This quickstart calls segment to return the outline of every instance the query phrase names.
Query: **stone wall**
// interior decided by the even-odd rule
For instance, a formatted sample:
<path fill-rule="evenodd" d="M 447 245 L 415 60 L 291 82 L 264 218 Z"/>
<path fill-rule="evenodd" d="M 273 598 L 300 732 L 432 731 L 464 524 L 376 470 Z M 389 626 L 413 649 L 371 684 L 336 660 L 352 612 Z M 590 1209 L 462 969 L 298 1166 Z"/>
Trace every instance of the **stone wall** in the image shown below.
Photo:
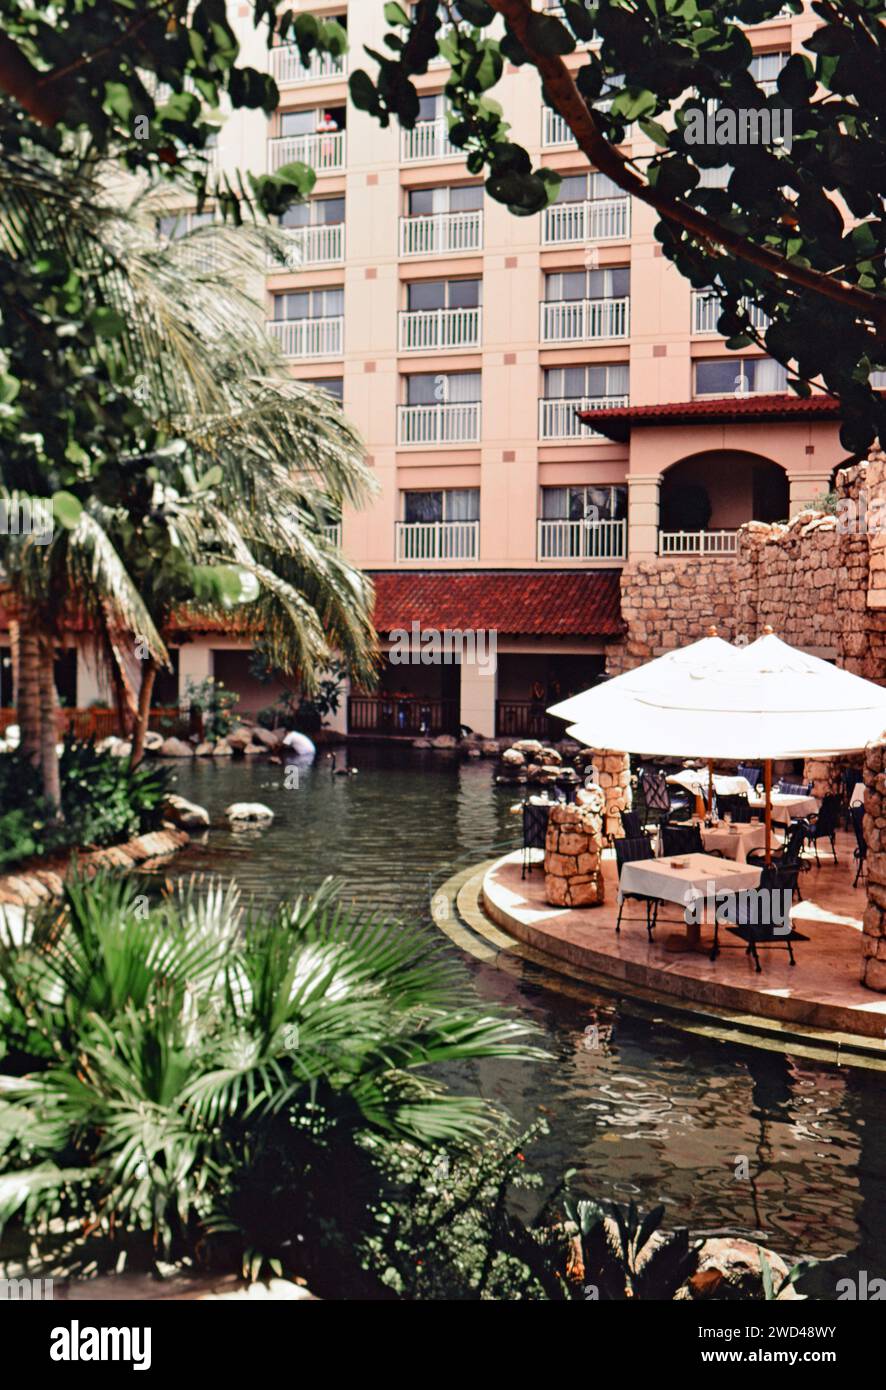
<path fill-rule="evenodd" d="M 546 900 L 556 907 L 588 907 L 602 904 L 604 897 L 604 884 L 601 866 L 602 845 L 600 836 L 601 822 L 599 811 L 581 805 L 557 805 L 552 808 L 548 821 L 544 863 Z"/>
<path fill-rule="evenodd" d="M 623 641 L 610 649 L 606 669 L 614 675 L 704 636 L 712 623 L 726 640 L 754 640 L 768 623 L 786 643 L 812 651 L 865 678 L 886 684 L 886 455 L 876 449 L 866 462 L 837 473 L 837 514 L 804 510 L 783 524 L 748 523 L 739 530 L 735 555 L 708 558 L 671 556 L 628 562 L 622 575 L 622 613 L 628 627 Z M 886 991 L 886 789 L 877 792 L 864 824 L 872 870 L 865 926 L 864 984 Z M 831 761 L 808 761 L 805 772 L 816 797 L 840 788 L 841 768 L 861 761 L 858 755 Z M 881 785 L 883 773 L 879 749 L 868 753 L 869 773 Z M 883 856 L 878 844 L 883 831 Z"/>
<path fill-rule="evenodd" d="M 868 904 L 864 915 L 862 944 L 863 960 L 862 983 L 875 990 L 886 992 L 886 744 L 880 743 L 866 749 L 865 766 L 865 780 L 866 788 L 864 830 L 868 851 L 866 863 L 868 878 L 867 886 Z"/>

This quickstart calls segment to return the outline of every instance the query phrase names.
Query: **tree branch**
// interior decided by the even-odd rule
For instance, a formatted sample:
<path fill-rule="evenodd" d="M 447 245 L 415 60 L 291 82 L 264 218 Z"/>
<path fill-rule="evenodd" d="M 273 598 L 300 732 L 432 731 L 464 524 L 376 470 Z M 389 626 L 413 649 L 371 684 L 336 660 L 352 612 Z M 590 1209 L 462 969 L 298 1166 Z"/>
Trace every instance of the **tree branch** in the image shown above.
<path fill-rule="evenodd" d="M 41 85 L 48 76 L 34 67 L 12 39 L 0 33 L 0 88 L 15 99 L 30 116 L 40 124 L 52 128 L 61 120 L 65 112 L 66 104 L 64 91 L 59 87 L 53 90 Z"/>
<path fill-rule="evenodd" d="M 876 324 L 879 334 L 886 334 L 886 300 L 824 272 L 792 264 L 785 256 L 753 244 L 741 235 L 724 228 L 706 213 L 660 194 L 629 167 L 625 157 L 616 151 L 602 134 L 561 55 L 542 54 L 532 40 L 529 24 L 532 13 L 530 0 L 488 0 L 493 9 L 501 14 L 541 77 L 546 96 L 570 128 L 579 147 L 593 165 L 624 190 L 699 239 L 800 288 L 810 290 L 851 310 L 853 314 Z"/>

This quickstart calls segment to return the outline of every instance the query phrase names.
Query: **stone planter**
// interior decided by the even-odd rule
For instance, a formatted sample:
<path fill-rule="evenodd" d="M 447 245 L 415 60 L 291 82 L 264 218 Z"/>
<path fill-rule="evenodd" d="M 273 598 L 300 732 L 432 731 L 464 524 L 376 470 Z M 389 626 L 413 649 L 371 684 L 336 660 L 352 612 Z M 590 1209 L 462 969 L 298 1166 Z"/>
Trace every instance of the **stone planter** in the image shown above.
<path fill-rule="evenodd" d="M 551 810 L 548 822 L 544 863 L 546 900 L 550 905 L 562 907 L 585 907 L 601 905 L 605 899 L 601 859 L 602 849 L 600 812 L 592 806 L 558 805 Z"/>

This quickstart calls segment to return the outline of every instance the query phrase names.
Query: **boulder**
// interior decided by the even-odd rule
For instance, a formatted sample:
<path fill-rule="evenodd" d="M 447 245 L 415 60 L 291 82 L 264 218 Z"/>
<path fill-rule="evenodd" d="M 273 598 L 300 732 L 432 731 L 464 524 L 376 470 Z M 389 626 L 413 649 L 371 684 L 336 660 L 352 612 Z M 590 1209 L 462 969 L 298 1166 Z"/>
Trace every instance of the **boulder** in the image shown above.
<path fill-rule="evenodd" d="M 257 725 L 252 730 L 252 742 L 261 744 L 267 748 L 271 749 L 275 749 L 282 740 L 284 735 L 284 731 L 275 731 L 271 731 Z"/>
<path fill-rule="evenodd" d="M 164 739 L 159 751 L 162 757 L 194 757 L 194 749 L 191 744 L 175 737 Z"/>
<path fill-rule="evenodd" d="M 195 804 L 176 794 L 168 794 L 164 799 L 162 806 L 163 813 L 167 819 L 177 826 L 184 829 L 198 829 L 208 827 L 210 823 L 209 815 L 205 808 Z"/>
<path fill-rule="evenodd" d="M 214 752 L 214 746 L 212 742 L 208 741 L 203 741 L 197 745 L 195 752 L 195 756 L 200 757 L 213 756 Z"/>
<path fill-rule="evenodd" d="M 151 730 L 145 732 L 144 741 L 144 747 L 147 752 L 159 752 L 162 746 L 164 740 L 162 734 Z"/>
<path fill-rule="evenodd" d="M 760 1251 L 756 1244 L 738 1237 L 731 1236 L 724 1238 L 708 1238 L 700 1249 L 697 1271 L 688 1281 L 688 1292 L 693 1299 L 725 1299 L 746 1298 L 759 1300 L 764 1298 Z M 773 1283 L 776 1288 L 788 1272 L 788 1267 L 779 1255 L 769 1249 L 762 1251 L 772 1271 Z M 790 1285 L 780 1296 L 779 1300 L 796 1300 L 802 1296 Z"/>
<path fill-rule="evenodd" d="M 467 757 L 472 760 L 481 759 L 482 753 L 478 747 L 472 747 L 467 750 Z"/>
<path fill-rule="evenodd" d="M 261 803 L 233 803 L 225 809 L 225 814 L 233 824 L 244 823 L 270 823 L 274 817 L 274 812 L 269 808 Z"/>
<path fill-rule="evenodd" d="M 268 753 L 269 749 L 263 745 L 258 743 L 250 743 L 241 749 L 244 756 L 264 755 Z"/>
<path fill-rule="evenodd" d="M 18 746 L 20 742 L 20 727 L 16 724 L 11 724 L 5 729 L 3 737 L 8 749 L 12 750 Z"/>
<path fill-rule="evenodd" d="M 555 749 L 548 747 L 543 747 L 537 755 L 538 761 L 546 765 L 551 765 L 560 766 L 563 760 L 561 754 Z"/>
<path fill-rule="evenodd" d="M 233 755 L 233 750 L 225 739 L 221 739 L 216 742 L 212 752 L 212 757 L 227 757 Z"/>
<path fill-rule="evenodd" d="M 523 754 L 515 748 L 511 748 L 504 751 L 502 755 L 502 761 L 505 765 L 517 767 L 521 767 L 525 765 L 525 759 Z"/>
<path fill-rule="evenodd" d="M 481 744 L 481 752 L 484 757 L 497 757 L 500 751 L 498 742 L 495 740 L 484 740 Z"/>
<path fill-rule="evenodd" d="M 412 747 L 419 749 L 429 749 L 433 746 L 430 739 L 423 737 L 412 740 Z"/>
<path fill-rule="evenodd" d="M 431 746 L 436 749 L 445 750 L 455 749 L 457 741 L 453 735 L 443 734 L 433 738 L 431 741 Z"/>
<path fill-rule="evenodd" d="M 241 724 L 233 728 L 225 737 L 227 742 L 232 749 L 236 751 L 241 751 L 252 743 L 253 735 L 253 729 Z"/>
<path fill-rule="evenodd" d="M 523 739 L 514 743 L 512 747 L 519 752 L 525 754 L 530 754 L 534 758 L 542 751 L 543 745 L 538 740 L 528 739 Z"/>

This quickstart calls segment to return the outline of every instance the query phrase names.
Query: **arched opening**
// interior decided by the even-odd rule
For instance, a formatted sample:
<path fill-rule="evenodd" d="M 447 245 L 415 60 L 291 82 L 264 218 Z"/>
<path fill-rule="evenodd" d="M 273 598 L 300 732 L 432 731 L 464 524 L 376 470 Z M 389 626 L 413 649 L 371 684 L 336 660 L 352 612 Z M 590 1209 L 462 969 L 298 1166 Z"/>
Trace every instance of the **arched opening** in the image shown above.
<path fill-rule="evenodd" d="M 738 451 L 711 450 L 682 459 L 669 467 L 662 481 L 660 493 L 660 530 L 663 540 L 661 551 L 728 551 L 734 548 L 734 536 L 738 527 L 750 520 L 769 522 L 787 520 L 789 513 L 789 484 L 786 472 L 780 465 L 762 456 Z M 697 538 L 670 542 L 667 537 Z"/>

